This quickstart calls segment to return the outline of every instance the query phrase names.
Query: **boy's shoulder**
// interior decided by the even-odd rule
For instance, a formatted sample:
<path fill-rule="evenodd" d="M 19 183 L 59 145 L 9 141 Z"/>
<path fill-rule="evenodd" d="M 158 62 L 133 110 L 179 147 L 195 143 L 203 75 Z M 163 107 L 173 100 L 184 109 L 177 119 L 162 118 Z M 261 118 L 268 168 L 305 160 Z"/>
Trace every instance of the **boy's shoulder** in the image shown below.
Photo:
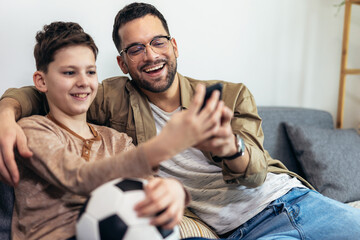
<path fill-rule="evenodd" d="M 32 133 L 34 130 L 45 133 L 49 133 L 51 132 L 56 134 L 56 135 L 60 134 L 63 130 L 61 127 L 47 117 L 46 116 L 38 115 L 34 115 L 27 117 L 23 118 L 18 121 L 19 126 L 23 129 L 25 133 Z"/>
<path fill-rule="evenodd" d="M 28 126 L 43 125 L 52 125 L 56 124 L 54 123 L 49 119 L 45 116 L 39 115 L 32 115 L 32 116 L 21 118 L 18 122 L 18 124 L 22 127 Z"/>

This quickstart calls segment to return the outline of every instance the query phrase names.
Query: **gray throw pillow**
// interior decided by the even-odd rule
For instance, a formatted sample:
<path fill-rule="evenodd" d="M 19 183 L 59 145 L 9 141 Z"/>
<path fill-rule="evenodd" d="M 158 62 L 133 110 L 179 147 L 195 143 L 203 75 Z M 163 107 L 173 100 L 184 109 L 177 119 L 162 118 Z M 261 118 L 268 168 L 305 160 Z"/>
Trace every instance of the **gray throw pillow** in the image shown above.
<path fill-rule="evenodd" d="M 351 129 L 344 130 L 340 129 L 325 129 L 295 125 L 286 123 L 285 127 L 295 153 L 297 159 L 300 163 L 302 167 L 307 180 L 321 193 L 326 196 L 342 202 L 348 202 L 360 200 L 360 136 L 355 130 Z"/>

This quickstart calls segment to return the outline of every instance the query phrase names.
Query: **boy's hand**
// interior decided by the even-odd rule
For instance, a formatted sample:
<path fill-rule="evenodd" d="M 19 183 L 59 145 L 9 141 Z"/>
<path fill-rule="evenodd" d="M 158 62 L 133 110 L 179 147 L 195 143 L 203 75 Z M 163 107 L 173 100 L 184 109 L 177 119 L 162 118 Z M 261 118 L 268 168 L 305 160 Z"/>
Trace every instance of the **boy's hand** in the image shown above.
<path fill-rule="evenodd" d="M 142 201 L 135 206 L 135 211 L 137 211 L 138 215 L 143 217 L 148 216 L 155 216 L 150 223 L 157 226 L 161 226 L 168 229 L 172 228 L 179 223 L 183 215 L 185 206 L 185 199 L 186 195 L 183 187 L 180 182 L 174 179 L 152 178 L 145 187 L 146 199 Z M 159 212 L 160 214 L 156 216 Z"/>
<path fill-rule="evenodd" d="M 235 137 L 232 131 L 231 125 L 231 121 L 233 114 L 231 110 L 225 106 L 222 112 L 222 119 L 221 124 L 216 133 L 212 137 L 207 139 L 194 147 L 204 151 L 208 151 L 215 155 L 220 157 L 225 156 L 230 156 L 236 153 L 237 150 L 235 141 Z"/>
<path fill-rule="evenodd" d="M 173 151 L 172 156 L 207 139 L 213 136 L 217 132 L 221 122 L 221 117 L 224 106 L 223 102 L 219 100 L 219 92 L 215 91 L 207 102 L 206 106 L 201 110 L 202 105 L 205 93 L 205 86 L 199 83 L 196 88 L 196 92 L 192 101 L 188 109 L 175 113 L 164 127 L 160 135 L 164 136 L 163 142 L 167 144 L 168 148 Z"/>

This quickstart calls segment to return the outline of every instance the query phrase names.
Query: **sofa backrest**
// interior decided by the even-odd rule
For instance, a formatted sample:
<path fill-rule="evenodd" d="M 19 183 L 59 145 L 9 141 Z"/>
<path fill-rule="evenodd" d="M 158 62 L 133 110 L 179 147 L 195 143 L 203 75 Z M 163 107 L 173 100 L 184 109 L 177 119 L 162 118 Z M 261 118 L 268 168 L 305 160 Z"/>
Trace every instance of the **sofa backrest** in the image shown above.
<path fill-rule="evenodd" d="M 283 123 L 288 122 L 296 125 L 307 126 L 329 129 L 334 129 L 333 120 L 331 114 L 325 111 L 312 109 L 292 107 L 268 107 L 260 106 L 258 109 L 258 113 L 262 120 L 262 127 L 264 134 L 264 147 L 269 153 L 272 158 L 277 159 L 284 163 L 288 169 L 304 177 L 303 172 L 295 156 Z"/>

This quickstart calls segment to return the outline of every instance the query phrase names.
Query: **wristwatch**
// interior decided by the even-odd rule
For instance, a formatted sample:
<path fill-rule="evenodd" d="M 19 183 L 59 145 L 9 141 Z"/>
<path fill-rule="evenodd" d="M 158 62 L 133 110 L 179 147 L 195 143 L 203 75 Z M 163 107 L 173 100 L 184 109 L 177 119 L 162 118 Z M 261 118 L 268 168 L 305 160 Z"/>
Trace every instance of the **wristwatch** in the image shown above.
<path fill-rule="evenodd" d="M 222 158 L 226 160 L 232 160 L 236 158 L 244 155 L 245 153 L 245 144 L 242 138 L 237 134 L 235 134 L 237 143 L 237 150 L 238 150 L 234 155 L 223 157 Z"/>

